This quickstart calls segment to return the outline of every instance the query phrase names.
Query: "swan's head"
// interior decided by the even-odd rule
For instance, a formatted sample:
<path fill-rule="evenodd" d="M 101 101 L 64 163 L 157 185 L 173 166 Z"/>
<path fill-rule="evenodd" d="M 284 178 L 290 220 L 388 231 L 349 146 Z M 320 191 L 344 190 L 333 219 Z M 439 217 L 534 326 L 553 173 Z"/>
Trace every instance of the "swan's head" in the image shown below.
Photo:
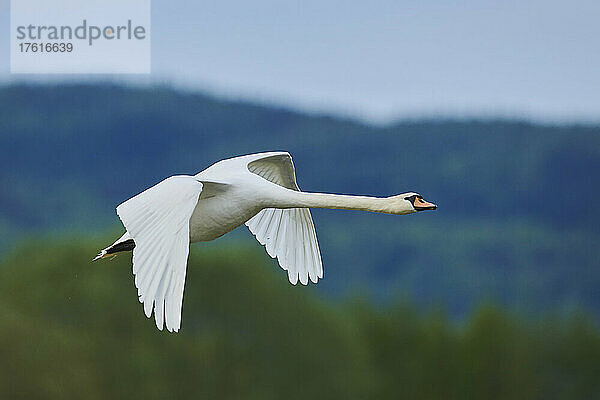
<path fill-rule="evenodd" d="M 434 210 L 438 207 L 436 205 L 425 200 L 420 194 L 412 192 L 402 194 L 390 197 L 392 201 L 389 211 L 394 214 L 408 214 L 420 211 L 430 210 Z"/>

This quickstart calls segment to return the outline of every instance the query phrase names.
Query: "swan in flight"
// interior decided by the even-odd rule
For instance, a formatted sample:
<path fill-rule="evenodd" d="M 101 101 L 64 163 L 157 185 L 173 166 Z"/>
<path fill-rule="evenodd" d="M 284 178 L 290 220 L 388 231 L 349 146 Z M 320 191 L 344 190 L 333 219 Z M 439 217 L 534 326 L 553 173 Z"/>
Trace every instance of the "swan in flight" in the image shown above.
<path fill-rule="evenodd" d="M 401 215 L 436 209 L 436 205 L 425 201 L 420 194 L 412 192 L 383 198 L 373 197 L 301 192 L 297 184 L 292 159 L 288 152 L 268 152 L 242 156 L 220 161 L 194 176 L 181 175 L 168 178 L 119 205 L 116 211 L 126 229 L 126 233 L 113 244 L 100 252 L 94 260 L 109 257 L 120 252 L 133 250 L 133 271 L 139 299 L 148 318 L 154 309 L 156 326 L 162 331 L 164 323 L 168 331 L 179 331 L 185 278 L 190 242 L 212 241 L 244 223 L 272 258 L 276 257 L 282 269 L 286 270 L 291 283 L 307 284 L 309 280 L 315 283 L 323 276 L 321 257 L 314 226 L 309 208 L 349 209 Z"/>

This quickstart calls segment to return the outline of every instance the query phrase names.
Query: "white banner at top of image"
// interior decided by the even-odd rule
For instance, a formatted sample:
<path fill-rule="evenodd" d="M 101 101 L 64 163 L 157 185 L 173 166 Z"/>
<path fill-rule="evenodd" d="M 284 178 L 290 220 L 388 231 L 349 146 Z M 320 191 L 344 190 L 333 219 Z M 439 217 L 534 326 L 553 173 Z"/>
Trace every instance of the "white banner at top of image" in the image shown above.
<path fill-rule="evenodd" d="M 38 0 L 11 0 L 11 73 L 150 73 L 150 0 L 72 0 L 60 1 Z"/>

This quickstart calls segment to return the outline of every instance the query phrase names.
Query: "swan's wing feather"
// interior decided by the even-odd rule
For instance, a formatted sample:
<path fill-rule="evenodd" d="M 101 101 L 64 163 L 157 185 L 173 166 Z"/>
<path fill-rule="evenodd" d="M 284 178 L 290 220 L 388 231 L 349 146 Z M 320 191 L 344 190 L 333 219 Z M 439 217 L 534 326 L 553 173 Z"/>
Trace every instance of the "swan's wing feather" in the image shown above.
<path fill-rule="evenodd" d="M 323 275 L 321 256 L 312 218 L 309 209 L 302 208 L 284 209 L 267 208 L 262 210 L 245 224 L 260 243 L 265 246 L 267 253 L 273 258 L 277 258 L 281 268 L 287 271 L 290 283 L 295 284 L 299 281 L 303 284 L 307 284 L 309 279 L 315 284 Z"/>
<path fill-rule="evenodd" d="M 276 153 L 266 153 L 265 157 L 252 160 L 246 165 L 249 171 L 271 182 L 293 190 L 299 191 L 295 175 L 295 171 L 292 159 L 289 153 L 283 152 Z"/>
<path fill-rule="evenodd" d="M 189 246 L 189 221 L 203 187 L 202 183 L 190 176 L 172 176 L 121 204 L 117 208 L 117 213 L 135 243 L 133 254 L 133 272 L 140 302 L 144 304 L 144 310 L 147 317 L 151 316 L 153 309 L 157 327 L 162 331 L 164 323 L 169 331 L 178 331 L 180 327 L 182 303 Z"/>
<path fill-rule="evenodd" d="M 265 246 L 267 253 L 272 257 L 277 258 L 280 266 L 288 272 L 288 279 L 294 285 L 299 281 L 303 284 L 307 284 L 309 279 L 315 284 L 323 275 L 322 262 L 315 230 L 309 209 L 302 208 L 286 209 L 267 208 L 262 210 L 255 216 L 245 223 L 261 244 Z M 271 182 L 295 191 L 299 191 L 295 175 L 295 171 L 292 159 L 289 153 L 284 152 L 258 154 L 247 165 L 249 171 Z"/>

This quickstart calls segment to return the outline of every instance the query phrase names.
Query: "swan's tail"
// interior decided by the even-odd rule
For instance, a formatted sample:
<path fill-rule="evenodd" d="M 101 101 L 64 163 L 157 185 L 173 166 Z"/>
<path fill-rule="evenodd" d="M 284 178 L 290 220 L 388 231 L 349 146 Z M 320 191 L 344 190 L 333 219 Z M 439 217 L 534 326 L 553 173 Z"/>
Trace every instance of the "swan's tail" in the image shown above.
<path fill-rule="evenodd" d="M 128 233 L 127 231 L 123 236 L 110 246 L 100 251 L 98 255 L 91 261 L 93 261 L 114 256 L 120 252 L 128 251 L 132 251 L 135 247 L 135 243 Z"/>

